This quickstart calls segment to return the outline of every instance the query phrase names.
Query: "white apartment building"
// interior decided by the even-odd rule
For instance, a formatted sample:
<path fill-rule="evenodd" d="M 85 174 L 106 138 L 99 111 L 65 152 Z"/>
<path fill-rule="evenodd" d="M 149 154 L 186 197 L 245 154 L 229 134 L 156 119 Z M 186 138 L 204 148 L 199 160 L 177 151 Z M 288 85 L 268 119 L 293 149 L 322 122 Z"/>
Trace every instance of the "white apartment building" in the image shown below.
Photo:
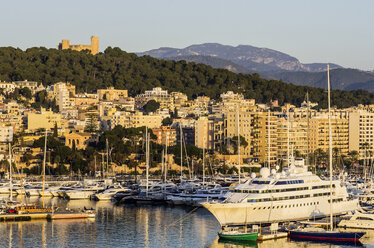
<path fill-rule="evenodd" d="M 14 127 L 3 124 L 0 124 L 0 142 L 11 142 L 13 139 L 13 128 Z"/>

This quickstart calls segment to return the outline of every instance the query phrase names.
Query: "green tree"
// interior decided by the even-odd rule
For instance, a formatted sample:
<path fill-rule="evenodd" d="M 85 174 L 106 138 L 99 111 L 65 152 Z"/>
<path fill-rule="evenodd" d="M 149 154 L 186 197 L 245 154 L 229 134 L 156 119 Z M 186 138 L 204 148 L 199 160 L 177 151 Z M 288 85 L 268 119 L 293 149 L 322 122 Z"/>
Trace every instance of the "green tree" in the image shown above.
<path fill-rule="evenodd" d="M 58 127 L 56 121 L 54 126 L 53 133 L 53 137 L 56 137 L 54 138 L 58 137 Z"/>
<path fill-rule="evenodd" d="M 88 113 L 86 119 L 86 124 L 84 130 L 86 132 L 92 133 L 97 131 L 98 126 L 97 123 L 97 118 L 96 114 L 92 113 Z"/>
<path fill-rule="evenodd" d="M 160 103 L 154 100 L 149 100 L 143 107 L 144 111 L 147 113 L 155 112 L 159 109 L 160 105 Z"/>
<path fill-rule="evenodd" d="M 165 118 L 162 120 L 162 125 L 164 126 L 168 126 L 172 124 L 173 123 L 173 119 L 169 117 Z"/>

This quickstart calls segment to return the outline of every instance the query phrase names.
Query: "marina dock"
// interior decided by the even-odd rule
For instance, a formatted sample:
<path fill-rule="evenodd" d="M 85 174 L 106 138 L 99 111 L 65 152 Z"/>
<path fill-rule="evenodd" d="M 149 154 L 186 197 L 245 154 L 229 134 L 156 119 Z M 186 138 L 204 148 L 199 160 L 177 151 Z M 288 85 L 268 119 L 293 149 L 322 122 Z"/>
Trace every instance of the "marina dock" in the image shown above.
<path fill-rule="evenodd" d="M 29 221 L 35 219 L 47 219 L 48 215 L 48 213 L 28 213 L 24 214 L 0 214 L 0 220 L 1 222 L 12 221 Z"/>
<path fill-rule="evenodd" d="M 257 240 L 259 241 L 270 240 L 275 239 L 286 238 L 288 237 L 288 233 L 286 232 L 279 232 L 275 233 L 263 233 L 260 235 L 259 235 Z"/>
<path fill-rule="evenodd" d="M 91 218 L 95 218 L 95 213 L 91 212 L 73 212 L 69 213 L 36 213 L 14 214 L 1 214 L 0 217 L 0 222 L 15 221 L 29 221 L 37 219 L 53 220 L 62 219 L 80 219 Z"/>

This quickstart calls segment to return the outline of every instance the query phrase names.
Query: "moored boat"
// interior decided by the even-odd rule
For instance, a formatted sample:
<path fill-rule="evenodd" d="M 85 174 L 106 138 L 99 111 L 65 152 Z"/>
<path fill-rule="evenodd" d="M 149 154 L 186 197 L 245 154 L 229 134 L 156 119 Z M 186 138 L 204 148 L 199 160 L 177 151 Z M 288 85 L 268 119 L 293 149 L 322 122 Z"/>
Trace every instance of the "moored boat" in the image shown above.
<path fill-rule="evenodd" d="M 228 228 L 230 229 L 225 229 L 218 233 L 218 236 L 222 239 L 230 240 L 235 241 L 256 241 L 258 237 L 258 231 L 254 231 L 250 230 L 246 231 L 247 230 L 242 230 L 242 231 L 237 228 Z"/>
<path fill-rule="evenodd" d="M 365 235 L 365 232 L 351 232 L 329 231 L 324 230 L 326 229 L 319 228 L 306 228 L 302 229 L 298 229 L 290 231 L 289 232 L 289 236 L 291 239 L 302 240 L 326 242 L 341 243 L 339 242 L 346 243 L 359 243 L 362 236 Z"/>

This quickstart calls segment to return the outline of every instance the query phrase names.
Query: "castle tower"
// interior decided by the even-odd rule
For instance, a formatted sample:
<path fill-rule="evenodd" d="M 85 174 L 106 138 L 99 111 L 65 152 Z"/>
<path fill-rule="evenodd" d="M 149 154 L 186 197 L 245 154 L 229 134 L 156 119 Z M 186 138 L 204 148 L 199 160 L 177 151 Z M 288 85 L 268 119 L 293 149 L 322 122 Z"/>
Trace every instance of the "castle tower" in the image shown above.
<path fill-rule="evenodd" d="M 91 36 L 91 54 L 95 55 L 95 54 L 99 53 L 99 37 Z"/>
<path fill-rule="evenodd" d="M 61 41 L 63 42 L 59 43 L 58 48 L 60 50 L 69 49 L 70 47 L 70 41 L 68 40 L 63 40 Z"/>

